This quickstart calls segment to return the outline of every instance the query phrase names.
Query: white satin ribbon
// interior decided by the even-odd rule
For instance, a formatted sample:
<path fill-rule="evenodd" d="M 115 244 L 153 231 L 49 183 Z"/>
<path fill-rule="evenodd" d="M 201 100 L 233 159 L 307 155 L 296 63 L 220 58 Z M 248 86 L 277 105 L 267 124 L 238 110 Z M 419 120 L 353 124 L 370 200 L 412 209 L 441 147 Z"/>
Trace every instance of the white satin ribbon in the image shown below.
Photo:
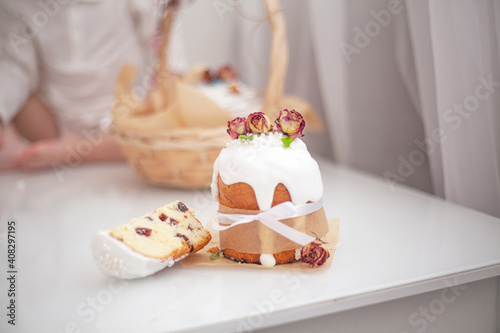
<path fill-rule="evenodd" d="M 212 225 L 215 230 L 222 231 L 238 225 L 255 221 L 259 221 L 274 231 L 294 242 L 304 246 L 315 240 L 316 238 L 301 232 L 281 222 L 280 220 L 302 216 L 310 214 L 320 209 L 323 205 L 322 198 L 316 202 L 298 205 L 294 205 L 288 201 L 277 205 L 266 211 L 255 215 L 237 214 L 228 214 L 218 213 L 212 220 Z M 214 222 L 218 220 L 223 219 L 223 224 L 228 224 L 223 226 Z"/>

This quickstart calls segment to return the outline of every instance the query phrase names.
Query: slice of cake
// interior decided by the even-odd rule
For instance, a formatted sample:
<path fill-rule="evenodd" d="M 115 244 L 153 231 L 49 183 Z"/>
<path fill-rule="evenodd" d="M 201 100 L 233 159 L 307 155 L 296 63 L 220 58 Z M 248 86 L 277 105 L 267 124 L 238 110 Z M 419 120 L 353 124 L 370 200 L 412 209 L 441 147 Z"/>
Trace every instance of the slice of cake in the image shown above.
<path fill-rule="evenodd" d="M 304 234 L 318 238 L 324 236 L 328 231 L 327 219 L 321 204 L 323 189 L 322 179 L 318 165 L 309 153 L 304 142 L 300 139 L 305 123 L 301 115 L 293 110 L 289 111 L 284 109 L 273 126 L 268 117 L 262 113 L 254 113 L 245 118 L 238 118 L 228 123 L 228 132 L 234 140 L 223 149 L 214 164 L 212 184 L 212 192 L 219 205 L 219 213 L 230 214 L 254 215 L 260 212 L 265 212 L 282 203 L 289 202 L 300 210 L 309 204 L 315 203 L 316 210 L 305 215 L 279 221 Z M 221 249 L 225 257 L 241 262 L 258 263 L 268 266 L 292 262 L 300 259 L 300 251 L 305 244 L 299 244 L 257 221 L 236 225 L 220 232 Z M 225 222 L 219 218 L 219 222 L 224 228 Z"/>
<path fill-rule="evenodd" d="M 106 274 L 122 278 L 135 278 L 150 275 L 167 266 L 171 266 L 177 261 L 202 249 L 211 240 L 211 235 L 194 216 L 194 211 L 188 209 L 182 201 L 174 201 L 139 218 L 134 218 L 128 223 L 117 227 L 109 231 L 101 231 L 93 238 L 92 247 L 94 260 L 100 269 Z"/>

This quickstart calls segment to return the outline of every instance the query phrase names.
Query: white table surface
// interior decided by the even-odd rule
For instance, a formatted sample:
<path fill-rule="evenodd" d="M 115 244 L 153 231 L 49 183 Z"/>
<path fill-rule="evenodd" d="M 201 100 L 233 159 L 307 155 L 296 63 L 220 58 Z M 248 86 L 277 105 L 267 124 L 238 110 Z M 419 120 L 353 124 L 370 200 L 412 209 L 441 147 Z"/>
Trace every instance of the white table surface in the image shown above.
<path fill-rule="evenodd" d="M 15 329 L 6 323 L 5 314 L 1 313 L 0 332 L 156 332 L 189 331 L 221 332 L 252 328 L 260 328 L 354 308 L 500 275 L 500 220 L 405 187 L 392 188 L 382 180 L 320 161 L 325 188 L 324 201 L 327 217 L 340 217 L 340 236 L 332 267 L 327 270 L 301 272 L 277 269 L 197 267 L 185 268 L 178 264 L 147 278 L 123 281 L 102 275 L 93 264 L 88 245 L 95 231 L 114 227 L 173 200 L 181 199 L 197 211 L 197 217 L 202 221 L 208 219 L 218 207 L 208 191 L 166 189 L 145 184 L 124 164 L 92 165 L 66 170 L 63 175 L 52 170 L 34 173 L 12 172 L 0 174 L 1 261 L 3 273 L 7 270 L 5 237 L 8 220 L 16 220 L 17 254 L 17 324 Z M 5 309 L 6 279 L 0 275 L 1 307 Z"/>

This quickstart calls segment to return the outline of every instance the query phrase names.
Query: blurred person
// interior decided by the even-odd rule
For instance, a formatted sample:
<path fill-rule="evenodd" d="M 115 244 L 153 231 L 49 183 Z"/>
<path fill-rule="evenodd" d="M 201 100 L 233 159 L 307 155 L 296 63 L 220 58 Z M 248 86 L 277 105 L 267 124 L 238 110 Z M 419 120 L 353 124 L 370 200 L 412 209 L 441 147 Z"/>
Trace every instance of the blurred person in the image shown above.
<path fill-rule="evenodd" d="M 40 1 L 22 0 L 16 1 L 0 0 L 0 31 L 1 35 L 0 54 L 0 170 L 19 168 L 31 170 L 49 167 L 58 164 L 75 163 L 74 154 L 79 154 L 77 161 L 82 162 L 123 160 L 119 147 L 104 130 L 110 122 L 110 111 L 113 105 L 115 81 L 122 66 L 128 62 L 143 70 L 154 61 L 151 50 L 157 27 L 157 17 L 164 3 L 154 0 L 44 0 Z"/>

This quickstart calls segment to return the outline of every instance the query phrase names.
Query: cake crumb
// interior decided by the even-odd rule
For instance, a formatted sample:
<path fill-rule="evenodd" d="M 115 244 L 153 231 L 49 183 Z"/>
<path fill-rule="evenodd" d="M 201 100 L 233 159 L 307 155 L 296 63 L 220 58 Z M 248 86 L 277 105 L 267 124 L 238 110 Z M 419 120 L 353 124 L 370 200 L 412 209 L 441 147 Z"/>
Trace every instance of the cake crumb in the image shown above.
<path fill-rule="evenodd" d="M 219 250 L 218 247 L 214 246 L 216 247 L 209 248 L 207 251 L 208 253 L 212 253 L 212 254 L 217 252 Z"/>

